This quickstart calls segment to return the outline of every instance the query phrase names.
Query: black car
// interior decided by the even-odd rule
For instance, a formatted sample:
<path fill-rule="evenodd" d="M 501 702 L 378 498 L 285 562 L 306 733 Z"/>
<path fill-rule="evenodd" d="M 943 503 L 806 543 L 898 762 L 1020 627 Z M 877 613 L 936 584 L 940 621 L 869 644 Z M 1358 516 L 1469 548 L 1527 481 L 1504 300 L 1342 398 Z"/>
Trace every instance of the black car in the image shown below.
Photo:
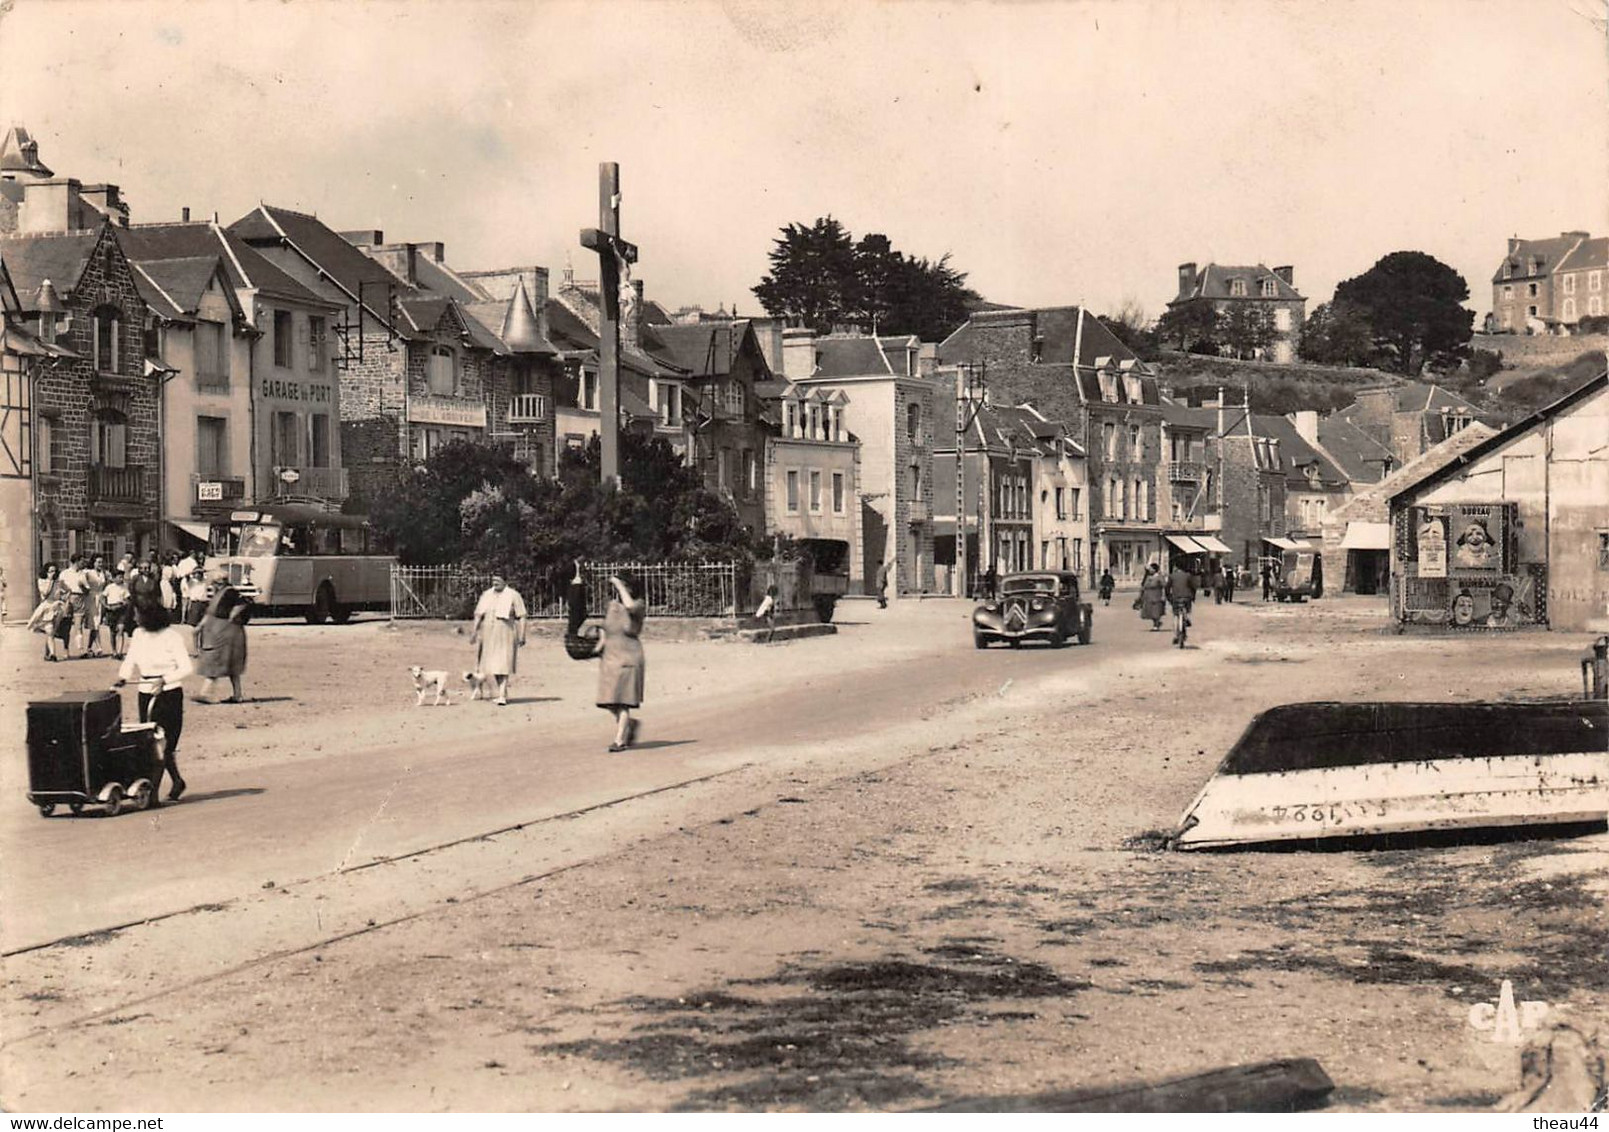
<path fill-rule="evenodd" d="M 1078 577 L 1073 572 L 1039 571 L 1005 575 L 999 582 L 998 596 L 979 605 L 973 613 L 973 640 L 976 648 L 985 648 L 993 641 L 1005 641 L 1016 647 L 1025 639 L 1044 640 L 1054 647 L 1060 647 L 1075 637 L 1083 645 L 1091 640 L 1092 604 L 1081 603 Z"/>

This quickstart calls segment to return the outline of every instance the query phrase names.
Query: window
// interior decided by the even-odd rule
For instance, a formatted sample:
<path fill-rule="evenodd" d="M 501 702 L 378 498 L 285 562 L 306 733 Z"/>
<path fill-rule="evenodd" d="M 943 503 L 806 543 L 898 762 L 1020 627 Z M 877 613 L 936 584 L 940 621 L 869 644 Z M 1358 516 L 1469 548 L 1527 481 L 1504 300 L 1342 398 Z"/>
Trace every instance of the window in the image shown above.
<path fill-rule="evenodd" d="M 325 317 L 309 315 L 308 319 L 309 333 L 308 345 L 309 349 L 307 367 L 310 372 L 323 372 L 325 368 L 325 358 L 327 350 L 327 326 Z"/>
<path fill-rule="evenodd" d="M 1609 532 L 1599 530 L 1597 534 L 1598 542 L 1598 570 L 1609 570 Z"/>
<path fill-rule="evenodd" d="M 590 370 L 583 370 L 580 377 L 578 402 L 581 409 L 589 411 L 598 411 L 598 403 L 599 389 L 597 372 Z"/>
<path fill-rule="evenodd" d="M 1057 519 L 1066 519 L 1067 515 L 1065 507 L 1065 489 L 1057 486 L 1054 490 L 1055 514 Z"/>
<path fill-rule="evenodd" d="M 808 407 L 808 424 L 806 435 L 808 439 L 817 440 L 822 438 L 821 406 L 817 403 L 811 402 Z"/>
<path fill-rule="evenodd" d="M 676 426 L 682 424 L 682 388 L 675 383 L 655 382 L 654 387 L 661 425 Z"/>
<path fill-rule="evenodd" d="M 1229 291 L 1231 296 L 1236 297 L 1245 297 L 1247 294 L 1247 289 L 1246 280 L 1239 278 L 1234 278 L 1229 281 Z"/>
<path fill-rule="evenodd" d="M 37 418 L 36 425 L 37 464 L 36 469 L 39 474 L 53 474 L 61 465 L 61 454 L 58 447 L 60 443 L 60 434 L 59 423 L 54 417 L 42 415 Z"/>
<path fill-rule="evenodd" d="M 1503 298 L 1506 300 L 1512 299 L 1513 295 L 1513 289 L 1512 285 L 1505 285 L 1502 289 Z"/>
<path fill-rule="evenodd" d="M 784 402 L 784 436 L 796 439 L 799 435 L 799 405 L 793 400 L 789 399 Z"/>
<path fill-rule="evenodd" d="M 1511 278 L 1514 270 L 1514 265 L 1513 261 L 1508 261 L 1504 263 L 1503 276 L 1506 279 Z"/>
<path fill-rule="evenodd" d="M 272 417 L 270 440 L 270 456 L 271 464 L 276 467 L 298 466 L 299 462 L 298 434 L 296 416 L 295 412 L 275 412 Z"/>
<path fill-rule="evenodd" d="M 1543 268 L 1543 260 L 1540 256 L 1531 258 L 1530 267 L 1530 275 L 1538 275 L 1542 274 Z"/>
<path fill-rule="evenodd" d="M 828 439 L 835 442 L 843 442 L 842 408 L 839 404 L 830 407 L 830 435 Z"/>
<path fill-rule="evenodd" d="M 96 309 L 94 316 L 93 358 L 95 370 L 102 373 L 117 373 L 120 367 L 120 334 L 121 326 L 120 311 L 116 307 L 104 306 Z"/>
<path fill-rule="evenodd" d="M 832 509 L 835 514 L 843 514 L 845 510 L 845 491 L 844 474 L 840 472 L 832 472 Z"/>
<path fill-rule="evenodd" d="M 1129 447 L 1130 459 L 1136 462 L 1142 462 L 1144 458 L 1141 431 L 1140 427 L 1132 424 L 1129 428 Z"/>
<path fill-rule="evenodd" d="M 1126 398 L 1131 404 L 1143 404 L 1143 386 L 1139 376 L 1132 374 L 1125 374 L 1123 378 Z"/>
<path fill-rule="evenodd" d="M 786 473 L 786 508 L 789 513 L 799 513 L 799 471 L 790 469 Z"/>
<path fill-rule="evenodd" d="M 744 389 L 741 383 L 735 380 L 727 383 L 723 386 L 723 396 L 724 406 L 727 412 L 738 417 L 743 417 L 745 409 L 745 398 Z"/>
<path fill-rule="evenodd" d="M 820 513 L 822 504 L 822 487 L 821 474 L 819 470 L 811 470 L 809 474 L 810 508 L 811 513 Z"/>
<path fill-rule="evenodd" d="M 1116 374 L 1102 371 L 1098 375 L 1102 399 L 1105 403 L 1119 403 Z"/>
<path fill-rule="evenodd" d="M 1261 281 L 1260 288 L 1260 292 L 1263 297 L 1276 297 L 1278 292 L 1276 282 L 1271 278 L 1265 278 Z"/>
<path fill-rule="evenodd" d="M 198 388 L 227 390 L 229 383 L 227 356 L 225 350 L 226 337 L 224 324 L 202 320 L 196 322 L 194 330 L 195 377 Z"/>
<path fill-rule="evenodd" d="M 1052 565 L 1050 559 L 1050 544 L 1049 540 L 1041 540 L 1040 547 L 1040 569 L 1050 569 Z"/>
<path fill-rule="evenodd" d="M 208 416 L 198 416 L 196 421 L 197 427 L 196 470 L 198 475 L 207 479 L 214 479 L 227 474 L 228 466 L 227 441 L 227 419 Z"/>
<path fill-rule="evenodd" d="M 914 463 L 910 466 L 911 498 L 918 501 L 922 499 L 922 489 L 921 468 L 919 464 Z"/>
<path fill-rule="evenodd" d="M 921 428 L 922 424 L 921 403 L 913 401 L 907 405 L 907 434 L 909 441 L 913 444 L 920 444 L 922 440 Z"/>
<path fill-rule="evenodd" d="M 1572 298 L 1568 298 L 1563 301 L 1561 316 L 1564 321 L 1572 321 L 1576 319 L 1576 301 Z"/>
<path fill-rule="evenodd" d="M 1566 274 L 1561 276 L 1563 293 L 1572 295 L 1575 291 L 1575 286 L 1576 278 L 1574 274 Z"/>
<path fill-rule="evenodd" d="M 1537 297 L 1539 292 L 1539 285 L 1535 283 L 1531 283 L 1527 285 L 1528 287 L 1528 297 Z"/>
<path fill-rule="evenodd" d="M 1146 483 L 1136 478 L 1133 482 L 1133 492 L 1132 497 L 1134 508 L 1134 519 L 1144 521 L 1147 517 L 1145 495 Z"/>
<path fill-rule="evenodd" d="M 1594 295 L 1589 298 L 1588 303 L 1588 313 L 1595 316 L 1603 314 L 1603 305 L 1601 297 Z"/>
<path fill-rule="evenodd" d="M 281 368 L 288 368 L 292 367 L 293 319 L 291 312 L 275 310 L 273 314 L 273 349 L 274 365 Z"/>
<path fill-rule="evenodd" d="M 456 352 L 450 347 L 438 345 L 431 347 L 427 373 L 428 392 L 433 395 L 451 396 L 457 392 L 456 372 L 457 366 Z"/>
<path fill-rule="evenodd" d="M 743 461 L 743 471 L 744 479 L 748 492 L 753 495 L 758 489 L 758 467 L 755 453 L 753 449 L 744 449 L 742 453 Z"/>
<path fill-rule="evenodd" d="M 123 414 L 115 410 L 103 409 L 96 411 L 92 424 L 92 445 L 91 460 L 93 464 L 108 468 L 122 468 L 126 467 L 127 447 L 127 420 Z"/>
<path fill-rule="evenodd" d="M 1075 520 L 1081 519 L 1080 504 L 1081 489 L 1075 487 L 1069 489 L 1071 518 Z"/>
<path fill-rule="evenodd" d="M 730 488 L 732 449 L 723 447 L 717 451 L 717 485 L 719 489 L 726 490 Z"/>
<path fill-rule="evenodd" d="M 1600 291 L 1602 288 L 1602 272 L 1598 271 L 1593 271 L 1589 276 L 1589 282 L 1588 289 L 1592 291 Z"/>
<path fill-rule="evenodd" d="M 1274 325 L 1277 332 L 1286 332 L 1290 331 L 1292 325 L 1291 312 L 1288 308 L 1281 308 L 1275 309 L 1274 316 Z"/>
<path fill-rule="evenodd" d="M 1538 307 L 1535 305 L 1530 305 L 1527 309 L 1528 316 L 1532 317 L 1536 317 L 1538 313 Z"/>
<path fill-rule="evenodd" d="M 310 414 L 310 449 L 309 464 L 313 467 L 322 468 L 331 467 L 330 438 L 330 419 L 328 414 Z"/>
<path fill-rule="evenodd" d="M 1115 422 L 1105 422 L 1102 427 L 1103 433 L 1103 447 L 1107 462 L 1115 462 L 1117 458 L 1117 436 Z"/>

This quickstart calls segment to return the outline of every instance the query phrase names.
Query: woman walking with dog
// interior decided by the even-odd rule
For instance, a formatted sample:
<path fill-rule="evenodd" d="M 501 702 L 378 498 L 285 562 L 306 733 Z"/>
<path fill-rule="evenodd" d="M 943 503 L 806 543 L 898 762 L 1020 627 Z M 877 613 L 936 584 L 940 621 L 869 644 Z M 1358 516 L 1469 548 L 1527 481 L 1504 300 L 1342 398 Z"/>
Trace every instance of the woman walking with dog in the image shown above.
<path fill-rule="evenodd" d="M 612 712 L 616 722 L 616 738 L 609 748 L 611 752 L 623 751 L 634 744 L 639 722 L 631 717 L 631 709 L 640 707 L 645 685 L 645 658 L 640 640 L 646 609 L 645 603 L 633 595 L 627 580 L 613 575 L 609 580 L 618 597 L 608 603 L 597 653 L 601 659 L 596 705 Z"/>
<path fill-rule="evenodd" d="M 506 707 L 509 678 L 517 669 L 517 648 L 525 643 L 527 611 L 521 596 L 507 585 L 505 577 L 493 574 L 490 587 L 480 597 L 475 612 L 475 626 L 470 640 L 478 646 L 476 672 L 483 678 L 490 677 L 494 681 L 496 693 L 495 703 Z"/>

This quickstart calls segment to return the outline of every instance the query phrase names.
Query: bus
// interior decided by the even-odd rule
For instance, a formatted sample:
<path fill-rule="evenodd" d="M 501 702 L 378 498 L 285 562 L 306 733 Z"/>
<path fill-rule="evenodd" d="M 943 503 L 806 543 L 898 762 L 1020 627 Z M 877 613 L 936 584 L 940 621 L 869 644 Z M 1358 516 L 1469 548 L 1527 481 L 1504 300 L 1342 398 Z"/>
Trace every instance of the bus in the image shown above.
<path fill-rule="evenodd" d="M 332 513 L 309 504 L 282 504 L 235 511 L 211 524 L 208 575 L 214 585 L 232 585 L 263 613 L 273 615 L 304 615 L 309 624 L 346 623 L 355 611 L 389 611 L 391 569 L 398 562 L 394 555 L 371 553 L 371 532 L 366 516 Z"/>

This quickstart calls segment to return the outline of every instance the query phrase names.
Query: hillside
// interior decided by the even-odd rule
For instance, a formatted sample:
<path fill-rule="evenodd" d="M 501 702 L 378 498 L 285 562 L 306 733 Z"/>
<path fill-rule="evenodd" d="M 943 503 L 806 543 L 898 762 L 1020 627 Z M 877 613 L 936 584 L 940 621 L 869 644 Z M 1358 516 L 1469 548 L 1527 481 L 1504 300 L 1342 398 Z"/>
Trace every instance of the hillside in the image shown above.
<path fill-rule="evenodd" d="M 1260 412 L 1282 414 L 1302 409 L 1315 409 L 1325 413 L 1351 405 L 1357 389 L 1381 384 L 1394 385 L 1404 380 L 1399 376 L 1375 369 L 1292 363 L 1251 362 L 1164 351 L 1150 362 L 1158 374 L 1159 386 L 1172 389 L 1175 396 L 1184 398 L 1188 390 L 1195 389 L 1213 394 L 1219 386 L 1235 390 L 1250 388 L 1253 407 Z"/>

